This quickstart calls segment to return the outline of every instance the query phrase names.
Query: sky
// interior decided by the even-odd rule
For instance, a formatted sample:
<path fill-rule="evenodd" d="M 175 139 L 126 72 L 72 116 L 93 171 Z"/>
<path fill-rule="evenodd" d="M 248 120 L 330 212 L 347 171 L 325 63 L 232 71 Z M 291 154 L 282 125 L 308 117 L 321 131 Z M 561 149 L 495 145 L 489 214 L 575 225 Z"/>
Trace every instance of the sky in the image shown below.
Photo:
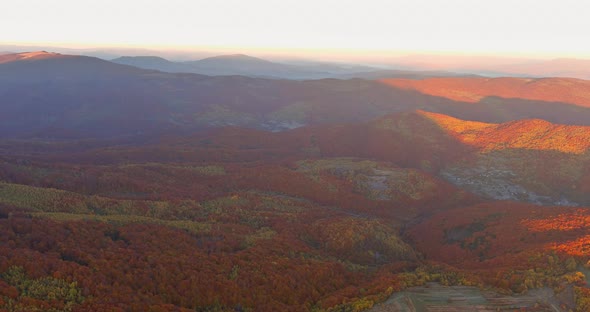
<path fill-rule="evenodd" d="M 393 53 L 431 53 L 590 58 L 590 17 L 590 3 L 584 0 L 533 0 L 298 0 L 45 0 L 19 0 L 2 2 L 0 13 L 0 44 L 41 44 L 80 48 L 113 46 L 176 49 L 198 49 L 282 51 L 313 51 L 325 53 L 367 53 L 372 52 Z"/>

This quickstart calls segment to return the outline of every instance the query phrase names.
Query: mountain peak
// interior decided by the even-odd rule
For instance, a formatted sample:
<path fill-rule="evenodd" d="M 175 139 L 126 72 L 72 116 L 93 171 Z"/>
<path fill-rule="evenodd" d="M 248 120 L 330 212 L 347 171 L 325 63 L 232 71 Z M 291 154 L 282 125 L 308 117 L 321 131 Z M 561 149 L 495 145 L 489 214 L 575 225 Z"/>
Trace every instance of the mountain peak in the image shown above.
<path fill-rule="evenodd" d="M 239 53 L 235 54 L 219 55 L 218 56 L 210 57 L 211 58 L 234 58 L 251 59 L 255 59 L 257 58 L 244 54 Z"/>
<path fill-rule="evenodd" d="M 251 56 L 244 54 L 229 54 L 227 55 L 220 55 L 207 58 L 200 60 L 199 62 L 221 61 L 238 61 L 259 62 L 270 63 L 272 62 L 266 60 Z"/>
<path fill-rule="evenodd" d="M 22 58 L 34 58 L 38 57 L 55 56 L 61 55 L 62 54 L 52 52 L 48 52 L 44 50 L 42 51 L 37 51 L 21 53 L 18 54 L 22 56 Z"/>
<path fill-rule="evenodd" d="M 112 60 L 113 62 L 129 60 L 141 60 L 160 61 L 164 61 L 169 62 L 168 60 L 162 57 L 156 56 L 151 56 L 148 55 L 144 56 L 123 56 L 116 58 Z"/>
<path fill-rule="evenodd" d="M 43 51 L 35 51 L 31 52 L 16 53 L 0 55 L 0 64 L 5 63 L 17 61 L 30 60 L 35 60 L 55 58 L 61 57 L 65 57 L 65 55 L 58 53 Z"/>

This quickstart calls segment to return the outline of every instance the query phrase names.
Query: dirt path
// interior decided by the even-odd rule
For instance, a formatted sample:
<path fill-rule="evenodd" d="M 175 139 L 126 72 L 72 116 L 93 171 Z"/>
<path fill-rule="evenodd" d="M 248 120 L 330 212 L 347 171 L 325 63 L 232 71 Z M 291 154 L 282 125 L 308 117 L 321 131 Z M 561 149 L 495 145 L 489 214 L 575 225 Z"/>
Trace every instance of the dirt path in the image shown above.
<path fill-rule="evenodd" d="M 552 289 L 541 289 L 533 291 L 523 295 L 508 296 L 499 294 L 492 291 L 483 291 L 476 287 L 458 286 L 445 286 L 435 283 L 430 283 L 420 287 L 414 287 L 393 295 L 385 302 L 377 305 L 368 311 L 371 312 L 484 312 L 507 311 L 527 311 L 530 307 L 531 311 L 540 312 L 562 312 L 555 300 Z"/>

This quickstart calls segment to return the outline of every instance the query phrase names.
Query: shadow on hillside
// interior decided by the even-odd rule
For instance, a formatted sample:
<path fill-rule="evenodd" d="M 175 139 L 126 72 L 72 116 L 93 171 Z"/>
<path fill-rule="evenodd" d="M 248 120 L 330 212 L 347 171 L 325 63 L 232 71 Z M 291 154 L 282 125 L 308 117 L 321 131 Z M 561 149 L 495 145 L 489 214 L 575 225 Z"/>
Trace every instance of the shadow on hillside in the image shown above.
<path fill-rule="evenodd" d="M 384 84 L 380 82 L 374 82 L 383 88 L 390 89 L 391 94 L 402 100 L 411 100 L 414 105 L 413 109 L 420 109 L 449 115 L 461 119 L 495 123 L 500 123 L 508 121 L 524 119 L 543 119 L 553 123 L 576 125 L 590 125 L 590 108 L 584 107 L 570 103 L 533 100 L 517 98 L 505 98 L 494 96 L 488 96 L 475 103 L 464 102 L 452 100 L 444 97 L 429 95 L 416 90 L 408 90 Z M 400 108 L 408 108 L 409 105 L 402 104 Z"/>
<path fill-rule="evenodd" d="M 262 128 L 271 124 L 319 125 L 328 123 L 365 122 L 390 113 L 413 111 L 418 109 L 450 115 L 457 118 L 497 123 L 516 119 L 539 118 L 556 123 L 590 125 L 590 109 L 570 104 L 489 97 L 477 103 L 461 102 L 386 85 L 380 82 L 358 79 L 343 80 L 331 79 L 299 81 L 258 79 L 238 76 L 206 77 L 208 76 L 134 72 L 116 75 L 106 69 L 82 80 L 73 79 L 83 69 L 77 68 L 75 72 L 61 72 L 67 79 L 41 78 L 29 72 L 22 81 L 5 77 L 0 88 L 0 102 L 7 103 L 0 108 L 0 138 L 86 139 L 111 139 L 115 137 L 150 137 L 191 133 L 206 128 L 236 125 L 253 128 Z"/>

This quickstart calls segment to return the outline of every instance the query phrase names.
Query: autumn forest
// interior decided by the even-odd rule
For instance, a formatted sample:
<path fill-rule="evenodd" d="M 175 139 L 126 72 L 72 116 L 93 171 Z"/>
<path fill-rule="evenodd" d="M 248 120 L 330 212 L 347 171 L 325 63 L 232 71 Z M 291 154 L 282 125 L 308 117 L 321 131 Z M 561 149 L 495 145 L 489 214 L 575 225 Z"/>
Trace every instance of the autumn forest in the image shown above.
<path fill-rule="evenodd" d="M 393 295 L 420 285 L 467 286 L 515 297 L 543 288 L 552 294 L 551 300 L 534 302 L 526 306 L 504 306 L 506 311 L 590 311 L 590 125 L 590 86 L 587 80 L 554 78 L 540 79 L 466 77 L 374 80 L 356 79 L 283 80 L 241 76 L 208 76 L 147 70 L 88 57 L 44 53 L 0 57 L 0 311 L 296 311 L 331 312 L 375 311 Z"/>

